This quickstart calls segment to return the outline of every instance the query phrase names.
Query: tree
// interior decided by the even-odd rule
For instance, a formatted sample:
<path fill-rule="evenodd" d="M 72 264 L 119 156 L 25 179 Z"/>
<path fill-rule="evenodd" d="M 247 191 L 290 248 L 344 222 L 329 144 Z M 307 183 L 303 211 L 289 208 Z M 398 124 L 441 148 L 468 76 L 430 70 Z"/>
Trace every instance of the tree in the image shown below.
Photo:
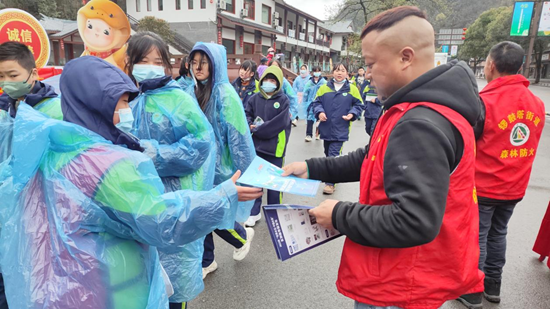
<path fill-rule="evenodd" d="M 55 17 L 65 19 L 76 20 L 77 12 L 82 6 L 82 1 L 74 0 L 3 0 L 2 3 L 6 8 L 17 8 L 27 12 L 39 19 L 41 18 L 40 14 L 43 14 L 49 17 Z"/>
<path fill-rule="evenodd" d="M 38 0 L 37 6 L 39 14 L 43 14 L 49 17 L 54 17 L 54 18 L 59 16 L 57 5 L 58 4 L 54 1 L 46 0 Z"/>
<path fill-rule="evenodd" d="M 139 20 L 137 28 L 138 28 L 138 31 L 150 31 L 155 33 L 162 37 L 165 42 L 173 42 L 174 36 L 172 31 L 169 25 L 165 20 L 156 18 L 152 16 L 148 16 Z"/>
<path fill-rule="evenodd" d="M 510 7 L 500 7 L 491 9 L 482 13 L 468 29 L 466 33 L 466 37 L 464 43 L 461 47 L 459 53 L 459 58 L 466 61 L 473 60 L 474 64 L 474 73 L 476 73 L 479 62 L 487 56 L 491 47 L 501 41 L 510 40 L 509 34 L 513 9 Z"/>

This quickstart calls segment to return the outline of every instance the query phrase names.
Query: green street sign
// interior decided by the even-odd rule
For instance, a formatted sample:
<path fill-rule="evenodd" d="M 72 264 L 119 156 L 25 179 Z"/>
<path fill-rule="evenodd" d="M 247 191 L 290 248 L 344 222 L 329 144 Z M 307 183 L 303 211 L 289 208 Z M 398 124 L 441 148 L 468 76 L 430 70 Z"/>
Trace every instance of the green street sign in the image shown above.
<path fill-rule="evenodd" d="M 528 36 L 529 34 L 530 27 L 533 13 L 534 3 L 532 0 L 527 2 L 516 2 L 514 8 L 510 33 L 511 36 Z"/>

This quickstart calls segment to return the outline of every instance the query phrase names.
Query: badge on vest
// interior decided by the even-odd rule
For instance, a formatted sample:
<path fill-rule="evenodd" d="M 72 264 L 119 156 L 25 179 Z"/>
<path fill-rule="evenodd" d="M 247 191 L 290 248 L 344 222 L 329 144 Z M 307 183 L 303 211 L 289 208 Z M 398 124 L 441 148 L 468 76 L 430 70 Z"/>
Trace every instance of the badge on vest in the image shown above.
<path fill-rule="evenodd" d="M 248 95 L 252 95 L 252 92 L 248 92 Z"/>
<path fill-rule="evenodd" d="M 527 125 L 526 125 L 522 123 L 517 123 L 513 128 L 511 132 L 510 139 L 511 144 L 514 146 L 520 146 L 525 144 L 529 139 L 530 135 L 530 131 Z"/>
<path fill-rule="evenodd" d="M 275 110 L 276 109 L 280 108 L 280 103 L 279 102 L 275 102 L 273 106 L 274 106 Z"/>
<path fill-rule="evenodd" d="M 343 96 L 347 96 L 349 94 L 347 93 L 343 93 Z"/>

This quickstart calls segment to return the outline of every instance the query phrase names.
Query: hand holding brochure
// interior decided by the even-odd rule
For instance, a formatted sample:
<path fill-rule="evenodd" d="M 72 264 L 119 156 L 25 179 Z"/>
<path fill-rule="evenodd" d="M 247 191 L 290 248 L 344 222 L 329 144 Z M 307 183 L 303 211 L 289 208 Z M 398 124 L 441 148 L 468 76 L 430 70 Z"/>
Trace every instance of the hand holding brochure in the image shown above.
<path fill-rule="evenodd" d="M 256 157 L 245 172 L 238 180 L 238 182 L 246 185 L 294 194 L 312 197 L 316 195 L 320 182 L 315 180 L 303 179 L 294 176 L 282 177 L 283 170 L 259 157 Z"/>
<path fill-rule="evenodd" d="M 315 217 L 309 215 L 308 210 L 314 208 L 308 206 L 286 205 L 268 205 L 263 208 L 268 227 L 278 258 L 283 261 L 335 239 L 341 235 L 338 231 L 326 229 L 317 224 Z"/>

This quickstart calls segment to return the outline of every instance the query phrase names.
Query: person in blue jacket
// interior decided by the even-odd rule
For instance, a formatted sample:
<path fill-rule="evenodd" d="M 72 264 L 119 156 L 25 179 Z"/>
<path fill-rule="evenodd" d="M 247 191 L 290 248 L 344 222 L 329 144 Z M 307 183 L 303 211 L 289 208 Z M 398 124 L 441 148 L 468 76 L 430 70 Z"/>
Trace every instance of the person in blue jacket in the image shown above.
<path fill-rule="evenodd" d="M 321 69 L 318 65 L 312 68 L 313 76 L 308 82 L 304 88 L 304 108 L 306 109 L 307 117 L 306 135 L 305 142 L 311 142 L 312 140 L 314 123 L 316 122 L 315 116 L 311 107 L 311 104 L 316 97 L 319 88 L 327 83 L 326 79 L 322 75 Z"/>
<path fill-rule="evenodd" d="M 290 112 L 290 102 L 287 97 L 281 90 L 283 83 L 283 74 L 280 68 L 271 65 L 264 73 L 260 80 L 260 92 L 252 96 L 246 109 L 247 120 L 251 130 L 256 152 L 258 156 L 278 167 L 282 167 L 290 134 L 291 125 Z M 245 222 L 245 226 L 254 226 L 261 217 L 261 210 L 262 196 L 256 200 L 251 212 L 249 219 Z M 281 193 L 277 191 L 268 190 L 267 197 L 268 204 L 281 204 Z"/>
<path fill-rule="evenodd" d="M 181 65 L 180 63 L 179 75 L 176 79 L 176 80 L 182 89 L 186 89 L 194 84 L 192 77 L 190 75 L 189 69 L 188 56 L 187 56 L 182 59 Z"/>
<path fill-rule="evenodd" d="M 371 80 L 366 80 L 364 90 L 363 88 L 362 96 L 364 104 L 365 114 L 364 112 L 365 120 L 365 129 L 368 135 L 372 135 L 373 132 L 379 117 L 380 117 L 382 109 L 382 104 L 377 95 L 376 90 L 371 84 Z"/>
<path fill-rule="evenodd" d="M 61 104 L 58 95 L 52 86 L 40 82 L 33 54 L 26 45 L 18 42 L 9 42 L 0 43 L 0 87 L 4 92 L 0 97 L 0 109 L 8 112 L 11 117 L 15 117 L 18 104 L 23 101 L 35 109 L 44 113 L 53 118 L 61 120 L 63 117 L 61 110 Z"/>
<path fill-rule="evenodd" d="M 307 117 L 306 110 L 304 106 L 304 89 L 306 85 L 309 81 L 311 77 L 310 73 L 308 70 L 308 66 L 304 64 L 300 69 L 300 75 L 296 77 L 293 83 L 293 91 L 297 94 L 298 102 L 298 119 L 306 119 Z"/>
<path fill-rule="evenodd" d="M 296 126 L 296 118 L 298 115 L 298 99 L 297 95 L 291 85 L 286 78 L 283 77 L 283 87 L 282 89 L 284 94 L 289 98 L 290 102 L 290 110 L 292 122 L 292 126 Z M 278 67 L 282 70 L 282 66 L 280 61 L 276 59 L 272 59 L 269 63 L 269 67 L 274 65 Z M 258 90 L 259 88 L 259 83 L 257 88 Z"/>
<path fill-rule="evenodd" d="M 347 66 L 342 63 L 337 63 L 333 68 L 333 77 L 327 84 L 320 87 L 317 93 L 317 97 L 312 103 L 312 108 L 316 119 L 320 120 L 319 128 L 321 139 L 324 139 L 324 150 L 326 157 L 334 157 L 340 155 L 343 147 L 344 142 L 348 140 L 351 126 L 351 122 L 356 120 L 361 114 L 363 110 L 363 104 L 359 90 L 345 78 L 348 74 Z M 323 193 L 329 195 L 334 193 L 335 188 L 333 183 L 326 183 Z"/>
<path fill-rule="evenodd" d="M 247 103 L 250 98 L 256 91 L 256 75 L 257 67 L 256 63 L 252 60 L 245 60 L 241 65 L 239 71 L 239 76 L 234 80 L 232 84 L 241 99 L 244 108 L 246 109 Z"/>
<path fill-rule="evenodd" d="M 171 247 L 175 249 L 201 238 L 217 226 L 234 222 L 239 199 L 245 199 L 251 188 L 239 188 L 234 184 L 240 173 L 212 190 L 202 192 L 183 190 L 165 193 L 163 184 L 150 158 L 141 153 L 142 148 L 138 139 L 128 133 L 132 129 L 133 118 L 128 102 L 138 94 L 138 90 L 130 78 L 118 68 L 97 57 L 83 56 L 67 63 L 61 77 L 62 109 L 65 122 L 52 119 L 36 111 L 24 102 L 20 104 L 14 124 L 13 153 L 8 165 L 0 171 L 0 199 L 3 203 L 0 209 L 0 252 L 11 252 L 0 256 L 0 264 L 4 277 L 9 306 L 15 308 L 71 308 L 90 309 L 94 308 L 117 309 L 129 308 L 168 309 L 169 281 L 163 274 L 156 247 Z"/>
<path fill-rule="evenodd" d="M 236 170 L 245 171 L 254 159 L 256 155 L 249 128 L 246 119 L 242 103 L 233 86 L 229 83 L 227 71 L 227 54 L 224 46 L 212 43 L 197 42 L 190 54 L 190 67 L 192 76 L 195 82 L 195 95 L 200 106 L 213 128 L 216 140 L 217 155 L 214 185 L 222 183 L 231 177 Z M 234 260 L 240 261 L 245 258 L 249 251 L 251 242 L 254 235 L 254 229 L 244 227 L 236 222 L 244 222 L 249 216 L 253 203 L 240 204 L 237 215 L 237 220 L 234 224 L 234 228 L 226 230 L 220 229 L 213 231 L 219 236 L 235 248 L 233 255 Z M 203 269 L 203 277 L 216 270 L 218 266 L 215 260 L 213 234 L 208 234 L 204 242 Z M 257 189 L 259 193 L 262 189 Z"/>
<path fill-rule="evenodd" d="M 194 98 L 182 90 L 178 83 L 169 76 L 171 66 L 168 48 L 161 38 L 155 33 L 145 31 L 134 34 L 128 42 L 126 71 L 131 73 L 130 77 L 139 87 L 140 93 L 130 104 L 134 118 L 132 133 L 139 138 L 145 154 L 151 158 L 162 181 L 166 192 L 172 192 L 184 189 L 199 191 L 207 191 L 213 188 L 215 170 L 216 150 L 212 127 L 202 112 Z M 170 308 L 185 308 L 185 304 L 198 296 L 204 288 L 202 277 L 203 237 L 185 245 L 179 250 L 169 247 L 159 247 L 159 255 L 161 263 L 167 273 L 174 288 L 174 294 L 170 298 Z"/>

